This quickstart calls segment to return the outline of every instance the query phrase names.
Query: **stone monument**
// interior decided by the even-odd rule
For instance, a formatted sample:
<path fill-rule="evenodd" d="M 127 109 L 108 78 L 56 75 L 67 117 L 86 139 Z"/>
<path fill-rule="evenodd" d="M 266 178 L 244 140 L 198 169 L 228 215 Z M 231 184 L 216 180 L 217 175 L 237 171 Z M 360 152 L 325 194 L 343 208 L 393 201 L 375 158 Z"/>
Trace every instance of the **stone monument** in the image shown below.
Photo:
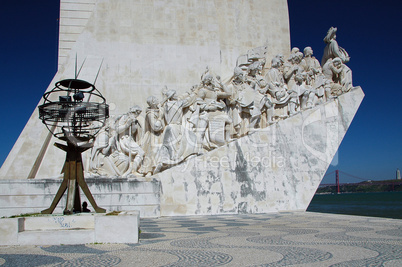
<path fill-rule="evenodd" d="M 125 181 L 157 181 L 159 202 L 156 216 L 252 213 L 263 213 L 306 209 L 332 160 L 364 96 L 361 87 L 353 87 L 351 70 L 346 66 L 350 56 L 336 42 L 336 28 L 330 28 L 324 40 L 327 46 L 321 63 L 314 57 L 312 47 L 290 49 L 287 3 L 279 0 L 234 2 L 230 1 L 199 1 L 175 2 L 166 5 L 164 1 L 149 1 L 134 4 L 130 1 L 116 0 L 81 1 L 82 6 L 61 1 L 62 15 L 67 14 L 69 9 L 87 9 L 87 13 L 72 12 L 70 16 L 86 14 L 80 21 L 84 25 L 67 27 L 72 21 L 62 16 L 61 23 L 60 45 L 71 44 L 60 53 L 61 64 L 55 78 L 59 80 L 69 74 L 76 63 L 76 58 L 83 58 L 81 79 L 95 80 L 111 107 L 110 118 L 95 140 L 94 145 L 83 161 L 86 177 L 93 177 L 94 181 L 114 180 L 123 181 L 114 190 L 120 191 Z M 1 178 L 5 179 L 57 177 L 58 151 L 50 148 L 52 138 L 41 131 L 35 111 L 2 168 Z M 64 39 L 63 30 L 70 32 L 77 31 L 69 43 Z M 30 142 L 33 137 L 43 141 L 34 145 Z M 23 162 L 27 168 L 17 168 Z M 110 208 L 120 204 L 112 202 Z M 136 205 L 126 204 L 134 209 Z"/>
<path fill-rule="evenodd" d="M 228 1 L 199 0 L 177 1 L 77 0 L 76 1 L 60 0 L 59 69 L 49 86 L 48 90 L 52 89 L 57 81 L 73 77 L 77 58 L 82 69 L 78 78 L 90 82 L 94 81 L 100 65 L 101 69 L 96 84 L 110 105 L 111 115 L 123 114 L 133 106 L 138 105 L 145 111 L 147 107 L 146 100 L 151 94 L 160 98 L 161 88 L 166 87 L 176 90 L 178 94 L 184 93 L 199 81 L 200 74 L 207 66 L 227 82 L 231 77 L 233 68 L 240 54 L 247 60 L 257 54 L 252 48 L 264 46 L 268 48 L 265 57 L 269 58 L 278 53 L 287 54 L 290 48 L 289 22 L 287 4 L 287 0 Z M 63 154 L 51 145 L 56 140 L 50 136 L 37 119 L 38 115 L 35 110 L 1 168 L 0 179 L 53 178 L 60 172 Z"/>

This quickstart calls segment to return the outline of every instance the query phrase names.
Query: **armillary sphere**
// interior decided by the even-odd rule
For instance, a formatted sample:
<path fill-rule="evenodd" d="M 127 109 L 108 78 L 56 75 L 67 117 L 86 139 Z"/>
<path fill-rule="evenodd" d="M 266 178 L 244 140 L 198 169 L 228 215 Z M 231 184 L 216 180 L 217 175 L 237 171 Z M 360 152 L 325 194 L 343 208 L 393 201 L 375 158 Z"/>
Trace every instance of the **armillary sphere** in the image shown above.
<path fill-rule="evenodd" d="M 39 117 L 53 135 L 60 140 L 65 141 L 66 145 L 55 142 L 55 146 L 67 152 L 65 163 L 62 171 L 64 175 L 62 183 L 51 205 L 48 209 L 42 211 L 43 214 L 51 214 L 54 210 L 66 190 L 68 191 L 67 196 L 67 202 L 63 214 L 71 214 L 75 212 L 81 212 L 81 205 L 79 189 L 80 187 L 96 212 L 105 213 L 105 209 L 98 207 L 84 179 L 84 174 L 81 153 L 92 147 L 92 142 L 96 135 L 105 124 L 106 119 L 109 117 L 109 108 L 104 97 L 91 83 L 77 79 L 66 79 L 57 82 L 54 88 L 43 95 L 44 103 L 39 106 Z"/>

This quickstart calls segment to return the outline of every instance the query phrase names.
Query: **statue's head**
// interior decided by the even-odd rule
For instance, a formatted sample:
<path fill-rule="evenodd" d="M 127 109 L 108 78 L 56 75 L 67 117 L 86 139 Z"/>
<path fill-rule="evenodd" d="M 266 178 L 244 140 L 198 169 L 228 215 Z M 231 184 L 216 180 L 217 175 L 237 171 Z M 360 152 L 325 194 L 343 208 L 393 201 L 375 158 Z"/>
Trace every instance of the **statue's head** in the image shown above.
<path fill-rule="evenodd" d="M 168 99 L 174 99 L 176 94 L 176 91 L 172 89 L 170 89 L 165 92 L 164 93 L 165 97 Z"/>
<path fill-rule="evenodd" d="M 248 66 L 248 73 L 251 74 L 255 74 L 262 70 L 262 62 L 258 61 L 254 61 L 253 63 Z"/>
<path fill-rule="evenodd" d="M 149 106 L 149 107 L 153 108 L 157 107 L 158 103 L 159 103 L 158 99 L 154 96 L 149 96 L 147 99 L 147 103 Z"/>
<path fill-rule="evenodd" d="M 134 105 L 134 106 L 130 108 L 129 112 L 135 115 L 136 116 L 138 116 L 142 111 L 141 107 L 137 105 Z"/>
<path fill-rule="evenodd" d="M 337 29 L 336 27 L 331 27 L 328 31 L 326 37 L 325 35 L 324 41 L 325 43 L 329 43 L 331 40 L 336 39 L 336 35 Z"/>
<path fill-rule="evenodd" d="M 244 79 L 244 74 L 243 70 L 239 67 L 235 67 L 234 72 L 234 77 L 236 80 L 240 80 L 243 81 Z"/>
<path fill-rule="evenodd" d="M 211 74 L 207 73 L 203 78 L 202 82 L 207 85 L 212 83 L 213 77 Z"/>
<path fill-rule="evenodd" d="M 303 53 L 299 52 L 298 52 L 294 54 L 293 59 L 293 63 L 298 64 L 300 63 L 303 58 Z"/>
<path fill-rule="evenodd" d="M 305 47 L 303 53 L 304 51 L 304 56 L 307 57 L 308 57 L 313 55 L 313 51 L 311 47 L 307 46 L 309 47 Z"/>
<path fill-rule="evenodd" d="M 332 64 L 336 67 L 338 67 L 342 65 L 342 60 L 338 57 L 337 57 L 332 60 Z"/>
<path fill-rule="evenodd" d="M 276 68 L 277 68 L 281 67 L 282 63 L 280 59 L 281 58 L 275 57 L 271 60 L 271 67 Z"/>
<path fill-rule="evenodd" d="M 298 47 L 293 47 L 291 51 L 291 54 L 295 54 L 301 51 L 300 50 Z"/>
<path fill-rule="evenodd" d="M 284 59 L 284 55 L 282 54 L 278 54 L 274 57 L 279 60 L 281 65 L 285 62 Z"/>

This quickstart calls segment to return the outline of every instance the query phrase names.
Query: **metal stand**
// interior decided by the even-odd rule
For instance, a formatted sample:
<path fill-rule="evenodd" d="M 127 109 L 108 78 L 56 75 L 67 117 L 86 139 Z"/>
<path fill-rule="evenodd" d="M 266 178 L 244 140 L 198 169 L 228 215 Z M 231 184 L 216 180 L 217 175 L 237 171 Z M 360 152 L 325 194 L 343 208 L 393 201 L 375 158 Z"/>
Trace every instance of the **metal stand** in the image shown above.
<path fill-rule="evenodd" d="M 91 147 L 79 147 L 67 141 L 67 146 L 55 142 L 55 146 L 67 152 L 65 163 L 62 172 L 64 176 L 62 183 L 59 188 L 57 193 L 51 205 L 48 209 L 41 211 L 42 214 L 52 214 L 58 203 L 67 189 L 67 198 L 65 210 L 62 213 L 66 215 L 71 214 L 75 211 L 76 212 L 81 212 L 81 203 L 79 189 L 80 186 L 85 195 L 97 213 L 105 213 L 106 210 L 98 206 L 95 201 L 84 179 L 83 167 L 81 154 L 85 151 Z"/>

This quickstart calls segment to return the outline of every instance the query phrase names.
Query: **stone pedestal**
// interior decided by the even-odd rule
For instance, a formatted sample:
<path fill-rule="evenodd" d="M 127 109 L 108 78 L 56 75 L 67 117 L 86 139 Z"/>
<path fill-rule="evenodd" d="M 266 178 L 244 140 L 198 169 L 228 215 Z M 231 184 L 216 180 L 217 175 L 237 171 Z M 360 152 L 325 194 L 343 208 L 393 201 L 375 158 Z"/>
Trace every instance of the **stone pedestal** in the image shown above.
<path fill-rule="evenodd" d="M 138 211 L 123 212 L 116 215 L 94 214 L 81 214 L 64 216 L 50 215 L 44 215 L 37 217 L 16 218 L 0 219 L 0 245 L 49 245 L 72 244 L 101 243 L 138 243 L 139 235 L 140 216 Z"/>

